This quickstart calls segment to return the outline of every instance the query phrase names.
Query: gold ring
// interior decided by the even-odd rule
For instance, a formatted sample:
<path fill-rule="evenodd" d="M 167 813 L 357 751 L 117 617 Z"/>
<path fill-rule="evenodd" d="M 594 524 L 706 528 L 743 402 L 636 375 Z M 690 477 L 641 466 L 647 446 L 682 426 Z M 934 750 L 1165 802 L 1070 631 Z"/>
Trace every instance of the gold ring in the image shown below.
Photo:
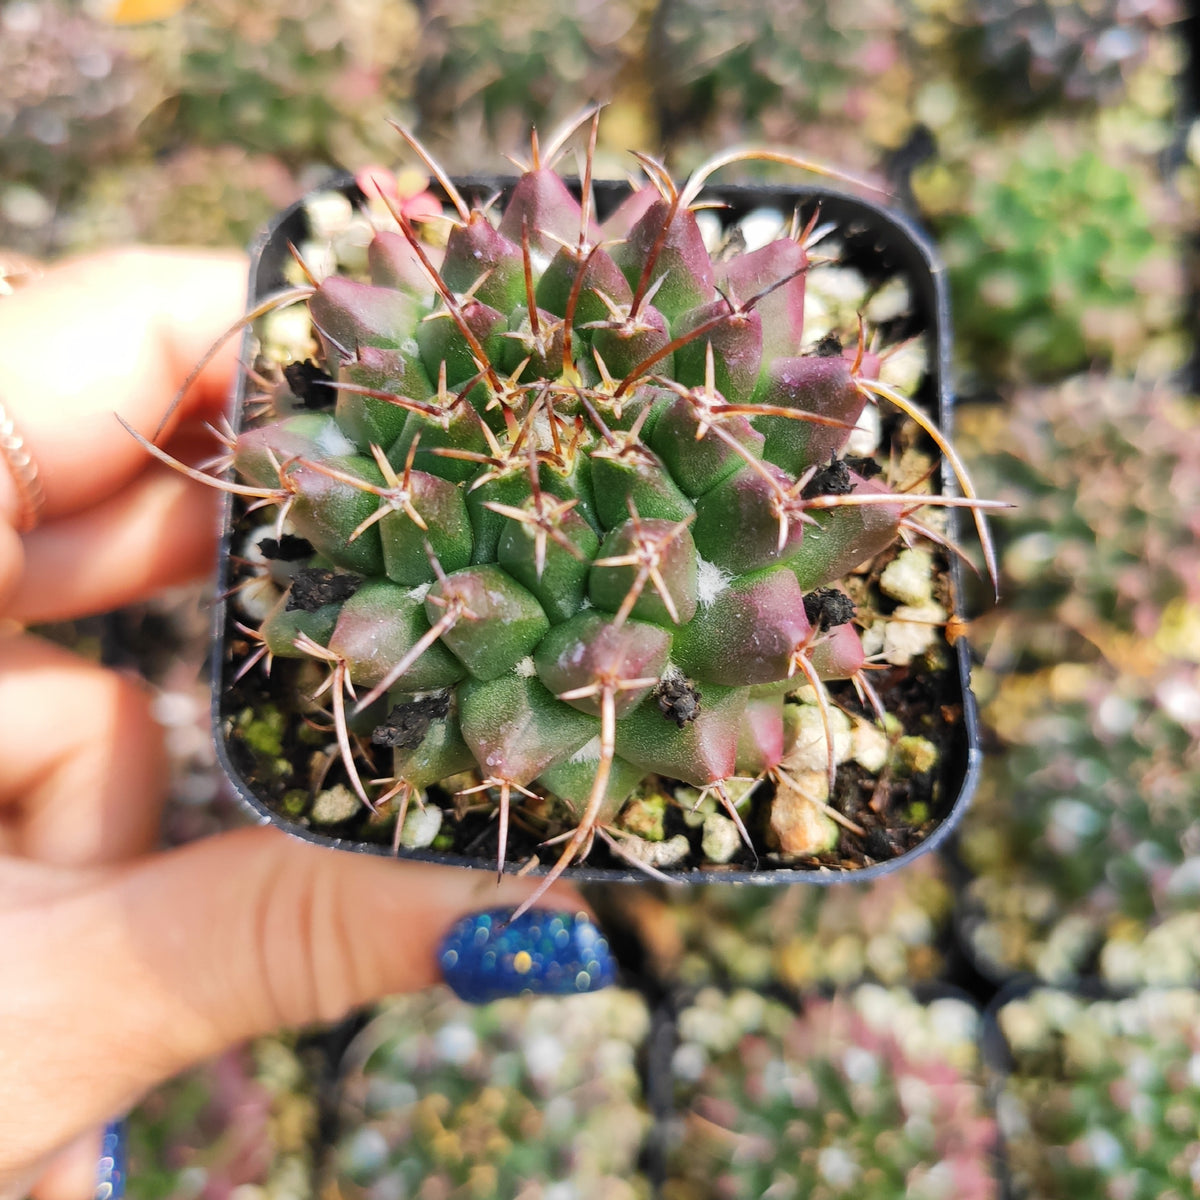
<path fill-rule="evenodd" d="M 0 402 L 0 455 L 7 465 L 14 482 L 17 500 L 17 509 L 14 527 L 19 534 L 25 534 L 33 530 L 39 523 L 45 499 L 36 462 L 28 452 L 12 418 Z"/>

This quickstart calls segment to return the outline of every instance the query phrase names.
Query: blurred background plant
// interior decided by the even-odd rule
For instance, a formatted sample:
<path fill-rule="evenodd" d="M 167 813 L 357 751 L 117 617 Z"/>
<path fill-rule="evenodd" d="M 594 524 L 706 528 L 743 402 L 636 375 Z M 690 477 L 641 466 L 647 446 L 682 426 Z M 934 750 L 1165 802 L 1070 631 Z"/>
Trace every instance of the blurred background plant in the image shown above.
<path fill-rule="evenodd" d="M 903 145 L 912 128 L 911 105 L 916 83 L 915 63 L 907 50 L 908 7 L 902 0 L 872 0 L 852 5 L 831 6 L 806 0 L 773 0 L 757 5 L 737 5 L 724 0 L 661 0 L 655 11 L 649 43 L 654 115 L 674 159 L 686 167 L 713 147 L 755 139 L 803 147 L 808 154 L 853 169 L 879 168 L 883 156 Z"/>
<path fill-rule="evenodd" d="M 991 1200 L 999 1194 L 993 1171 L 995 1128 L 985 1102 L 976 1041 L 978 1011 L 965 999 L 944 996 L 923 1004 L 904 990 L 865 985 L 829 1000 L 812 997 L 798 1016 L 787 1006 L 745 989 L 729 994 L 706 988 L 679 1013 L 679 1041 L 672 1060 L 679 1110 L 663 1200 L 768 1196 L 786 1200 L 833 1200 L 837 1197 L 934 1199 Z"/>
<path fill-rule="evenodd" d="M 417 53 L 415 105 L 421 134 L 452 170 L 506 169 L 503 154 L 519 152 L 527 142 L 531 122 L 546 130 L 591 100 L 610 99 L 613 105 L 601 129 L 602 153 L 621 154 L 630 146 L 652 144 L 658 139 L 647 126 L 644 48 L 652 6 L 651 0 L 573 0 L 545 7 L 517 5 L 508 0 L 426 0 Z"/>
<path fill-rule="evenodd" d="M 230 1052 L 159 1089 L 139 1107 L 137 1120 L 131 1123 L 129 1154 L 136 1168 L 135 1194 L 150 1196 L 181 1196 L 221 1200 L 239 1189 L 283 1195 L 305 1194 L 312 1173 L 316 1126 L 316 1105 L 308 1088 L 306 1071 L 295 1051 L 292 1038 L 263 1039 L 244 1050 Z"/>
<path fill-rule="evenodd" d="M 122 35 L 67 5 L 26 0 L 7 0 L 0 8 L 0 181 L 0 244 L 35 250 L 44 248 L 32 233 L 50 224 L 59 212 L 65 210 L 92 170 L 105 161 L 137 153 L 139 125 L 156 93 L 151 78 Z"/>
<path fill-rule="evenodd" d="M 651 1186 L 638 1167 L 651 1116 L 639 1099 L 638 1058 L 651 1021 L 645 1003 L 636 993 L 618 990 L 566 999 L 522 998 L 473 1007 L 438 989 L 424 995 L 392 1001 L 357 1035 L 344 1060 L 336 1153 L 330 1156 L 328 1186 L 347 1200 L 383 1200 L 387 1197 L 520 1197 L 535 1200 L 578 1194 L 604 1200 L 644 1200 Z"/>
<path fill-rule="evenodd" d="M 1172 0 L 1035 0 L 1022 4 L 1007 0 L 915 0 L 925 17 L 924 38 L 938 49 L 965 90 L 986 103 L 980 106 L 997 122 L 1042 114 L 1048 111 L 1081 111 L 1122 100 L 1136 71 L 1163 48 L 1160 33 L 1181 19 L 1179 6 Z"/>
<path fill-rule="evenodd" d="M 868 979 L 891 985 L 929 981 L 944 976 L 954 893 L 949 873 L 940 857 L 931 854 L 872 884 L 849 884 L 841 887 L 735 888 L 717 885 L 667 889 L 652 886 L 616 890 L 596 897 L 604 912 L 606 903 L 617 923 L 636 930 L 636 941 L 648 949 L 640 968 L 657 987 L 737 986 L 797 996 L 810 990 L 854 984 Z"/>
<path fill-rule="evenodd" d="M 758 893 L 711 888 L 664 895 L 651 888 L 618 892 L 652 998 L 703 988 L 684 1015 L 684 1049 L 707 1020 L 733 1031 L 675 1097 L 687 1112 L 702 1078 L 732 1130 L 763 1121 L 760 1104 L 796 1062 L 791 1011 L 736 988 L 797 1000 L 834 988 L 853 1009 L 856 984 L 965 979 L 980 999 L 1017 972 L 1138 987 L 1200 976 L 1200 414 L 1188 394 L 1195 362 L 1196 212 L 1200 210 L 1200 125 L 1187 105 L 1188 30 L 1179 0 L 878 0 L 850 6 L 725 0 L 584 0 L 532 9 L 501 0 L 157 0 L 154 21 L 141 0 L 0 0 L 0 293 L 8 250 L 44 258 L 130 240 L 242 245 L 264 217 L 337 169 L 406 162 L 387 117 L 414 127 L 455 170 L 500 170 L 526 147 L 530 122 L 547 130 L 595 99 L 611 101 L 601 129 L 600 174 L 620 177 L 631 145 L 664 155 L 679 172 L 732 143 L 780 142 L 882 182 L 937 235 L 948 262 L 958 337 L 959 439 L 983 491 L 1021 506 L 995 525 L 1004 566 L 1003 605 L 972 622 L 990 755 L 956 859 L 938 858 L 871 886 Z M 342 1108 L 330 1110 L 327 1074 L 338 1066 L 277 1037 L 151 1096 L 135 1116 L 134 1196 L 266 1197 L 459 1195 L 424 1133 L 413 1151 L 429 1184 L 419 1192 L 397 1142 L 402 1100 L 473 1128 L 485 1095 L 499 1106 L 488 1122 L 515 1121 L 542 1083 L 525 1073 L 531 1003 L 451 1013 L 438 995 L 383 1009 L 377 1055 L 346 1059 Z M 176 764 L 166 837 L 185 841 L 241 819 L 220 790 L 205 727 L 206 618 L 193 591 L 120 615 L 116 642 L 154 681 Z M 585 1019 L 605 1035 L 593 1046 L 574 1024 L 560 1036 L 563 1094 L 545 1109 L 578 1103 L 583 1128 L 613 1112 L 629 1134 L 593 1178 L 625 1173 L 641 1188 L 633 1134 L 672 1103 L 646 1090 L 664 1031 L 622 992 Z M 1053 1058 L 1035 1068 L 1044 1095 L 1105 1106 L 1109 1083 Z M 1026 1145 L 1071 1163 L 1085 1152 L 1050 1124 L 1048 1100 L 1027 1123 Z M 535 1150 L 528 1180 L 540 1196 L 568 1159 L 557 1143 Z M 475 1040 L 469 1081 L 435 1049 L 446 1028 Z M 567 1065 L 598 1063 L 611 1052 L 605 1092 L 576 1096 Z M 899 1121 L 893 1077 L 882 1073 L 869 1121 Z M 828 1054 L 821 1083 L 839 1098 L 847 1060 Z M 1114 1119 L 1104 1126 L 1123 1149 L 1152 1135 Z M 98 643 L 92 627 L 51 632 L 85 648 Z M 835 1132 L 875 1164 L 853 1121 Z M 1176 1135 L 1164 1126 L 1150 1153 L 1167 1162 Z M 741 1037 L 757 1048 L 748 1063 L 731 1051 Z M 572 1195 L 625 1195 L 599 1182 Z M 644 1078 L 628 1065 L 642 1038 Z M 1087 1168 L 1119 1179 L 1108 1159 Z M 964 970 L 963 947 L 985 975 Z M 792 1137 L 767 1121 L 767 1139 Z"/>
<path fill-rule="evenodd" d="M 1196 1137 L 1196 1116 L 1200 1101 L 1200 995 L 1194 990 L 1152 990 L 1120 1001 L 1094 1001 L 1045 987 L 1003 1002 L 996 1016 L 1008 1063 L 996 1104 L 1015 1196 L 1023 1200 L 1051 1200 L 1064 1196 L 1120 1196 L 1129 1200 L 1154 1200 L 1193 1193 L 1200 1168 L 1200 1145 Z"/>
<path fill-rule="evenodd" d="M 1071 125 L 1041 126 L 1007 135 L 942 173 L 941 186 L 963 189 L 938 216 L 940 239 L 957 305 L 958 354 L 971 377 L 986 371 L 994 377 L 1048 379 L 1095 365 L 1131 371 L 1155 348 L 1155 339 L 1169 339 L 1177 345 L 1183 274 L 1176 250 L 1159 236 L 1163 223 L 1180 222 L 1163 187 L 1132 170 L 1131 155 L 1080 143 Z"/>
<path fill-rule="evenodd" d="M 1097 977 L 1114 987 L 1200 983 L 1200 760 L 1200 700 L 1192 668 L 1168 670 L 1143 686 L 1109 672 L 1057 667 L 1044 673 L 1006 678 L 987 707 L 1004 729 L 1003 752 L 991 761 L 962 837 L 962 855 L 973 876 L 964 888 L 959 916 L 961 930 L 982 968 L 995 979 L 1027 971 L 1057 983 Z"/>
<path fill-rule="evenodd" d="M 1161 382 L 1136 382 L 1096 372 L 1052 387 L 1020 389 L 1007 406 L 967 409 L 961 437 L 975 461 L 980 487 L 1019 506 L 998 530 L 1007 604 L 976 627 L 986 664 L 977 681 L 988 724 L 1002 753 L 992 755 L 960 845 L 971 876 L 959 916 L 971 946 L 990 974 L 1029 972 L 1059 982 L 1097 974 L 1113 985 L 1200 982 L 1200 529 L 1200 406 Z"/>
<path fill-rule="evenodd" d="M 365 0 L 271 0 L 249 5 L 232 0 L 203 0 L 185 5 L 151 52 L 163 76 L 163 97 L 151 120 L 163 148 L 232 143 L 251 151 L 276 155 L 295 170 L 313 163 L 357 165 L 394 152 L 395 140 L 385 118 L 397 116 L 396 99 L 411 95 L 420 22 L 416 7 L 405 0 L 386 4 Z"/>

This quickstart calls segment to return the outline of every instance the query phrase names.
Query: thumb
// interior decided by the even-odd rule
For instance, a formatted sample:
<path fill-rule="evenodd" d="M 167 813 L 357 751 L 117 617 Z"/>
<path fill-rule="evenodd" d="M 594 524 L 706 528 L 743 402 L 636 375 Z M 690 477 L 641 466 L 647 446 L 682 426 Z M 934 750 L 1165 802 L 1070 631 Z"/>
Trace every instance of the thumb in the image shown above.
<path fill-rule="evenodd" d="M 352 1008 L 386 994 L 423 988 L 439 979 L 439 946 L 454 923 L 472 911 L 519 904 L 539 881 L 450 868 L 322 849 L 261 827 L 212 838 L 96 877 L 97 881 L 16 917 L 17 973 L 0 1006 L 0 1018 L 12 1038 L 12 1053 L 0 1057 L 0 1094 L 8 1084 L 31 1093 L 28 1107 L 13 1106 L 19 1128 L 0 1131 L 0 1165 L 5 1161 L 5 1144 L 53 1148 L 126 1107 L 157 1082 L 237 1041 L 284 1026 L 336 1019 Z M 545 896 L 546 907 L 575 911 L 583 907 L 574 890 L 558 885 Z M 49 1028 L 58 1033 L 51 1062 L 45 1062 L 45 1038 L 36 1034 Z M 53 1097 L 53 1108 L 43 1112 L 38 1097 Z"/>

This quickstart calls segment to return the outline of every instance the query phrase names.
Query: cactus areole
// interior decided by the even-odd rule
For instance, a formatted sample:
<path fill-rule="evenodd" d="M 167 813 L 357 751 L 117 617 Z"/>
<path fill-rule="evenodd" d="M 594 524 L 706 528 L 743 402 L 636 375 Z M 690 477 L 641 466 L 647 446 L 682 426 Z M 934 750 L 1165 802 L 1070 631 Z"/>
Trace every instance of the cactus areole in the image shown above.
<path fill-rule="evenodd" d="M 228 490 L 213 704 L 221 755 L 240 795 L 264 819 L 313 842 L 370 852 L 554 877 L 828 883 L 886 871 L 944 838 L 970 797 L 979 756 L 965 645 L 956 634 L 953 503 L 970 505 L 988 543 L 966 476 L 946 470 L 948 328 L 940 275 L 923 240 L 905 221 L 855 197 L 822 190 L 675 185 L 652 163 L 644 186 L 564 180 L 537 158 L 519 179 L 439 181 L 446 217 L 415 225 L 348 181 L 283 213 L 256 247 L 243 363 L 222 486 Z M 318 233 L 315 207 L 342 203 L 355 236 Z M 924 562 L 910 595 L 882 585 Z M 886 381 L 907 355 L 908 385 Z M 330 267 L 341 235 L 346 265 Z"/>

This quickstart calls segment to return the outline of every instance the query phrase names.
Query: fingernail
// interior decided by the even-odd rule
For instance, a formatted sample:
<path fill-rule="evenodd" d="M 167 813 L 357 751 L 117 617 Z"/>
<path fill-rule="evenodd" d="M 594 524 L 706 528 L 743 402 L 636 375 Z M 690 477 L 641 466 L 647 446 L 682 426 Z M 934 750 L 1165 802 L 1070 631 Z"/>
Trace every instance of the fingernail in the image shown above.
<path fill-rule="evenodd" d="M 616 967 L 606 940 L 586 914 L 533 908 L 513 920 L 513 908 L 499 908 L 474 913 L 460 919 L 450 930 L 439 949 L 439 961 L 445 981 L 460 998 L 473 1004 L 524 994 L 567 995 L 596 991 L 614 983 Z"/>
<path fill-rule="evenodd" d="M 125 1152 L 126 1148 L 125 1120 L 111 1122 L 103 1131 L 100 1154 L 97 1165 L 96 1182 L 94 1200 L 121 1200 L 125 1192 L 126 1174 Z"/>

